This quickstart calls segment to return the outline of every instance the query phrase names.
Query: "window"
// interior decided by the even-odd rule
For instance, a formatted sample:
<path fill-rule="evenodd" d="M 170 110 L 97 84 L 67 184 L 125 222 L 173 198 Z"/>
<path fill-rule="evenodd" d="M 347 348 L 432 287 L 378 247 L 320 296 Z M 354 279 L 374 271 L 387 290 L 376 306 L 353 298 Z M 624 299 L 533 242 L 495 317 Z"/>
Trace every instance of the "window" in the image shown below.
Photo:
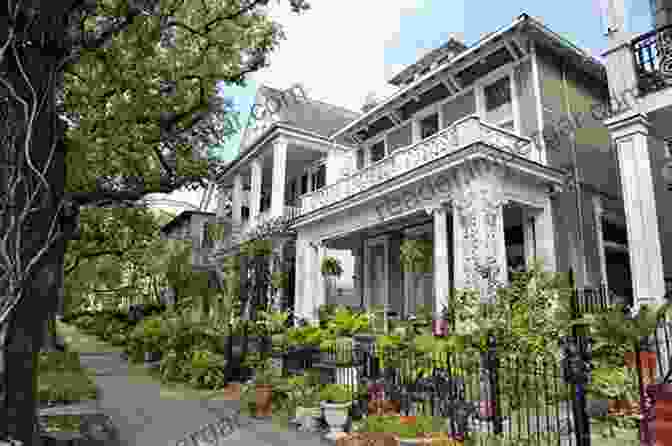
<path fill-rule="evenodd" d="M 420 131 L 421 139 L 424 139 L 438 132 L 439 128 L 438 114 L 436 113 L 425 118 L 420 121 Z"/>
<path fill-rule="evenodd" d="M 318 167 L 318 169 L 312 172 L 312 191 L 316 190 L 322 187 L 326 184 L 326 166 L 327 165 L 323 164 Z"/>
<path fill-rule="evenodd" d="M 308 174 L 304 174 L 301 178 L 301 193 L 302 195 L 308 193 Z"/>
<path fill-rule="evenodd" d="M 245 206 L 242 206 L 241 211 L 241 215 L 242 219 L 246 220 L 249 219 L 250 215 L 250 211 L 249 207 Z"/>
<path fill-rule="evenodd" d="M 665 148 L 665 156 L 668 158 L 672 157 L 672 138 L 669 138 L 664 140 Z"/>
<path fill-rule="evenodd" d="M 358 149 L 356 153 L 356 167 L 358 170 L 363 168 L 364 166 L 364 150 L 362 149 Z"/>
<path fill-rule="evenodd" d="M 292 180 L 289 184 L 289 201 L 293 203 L 297 196 L 297 194 L 296 181 Z"/>
<path fill-rule="evenodd" d="M 506 76 L 484 88 L 485 102 L 487 112 L 492 111 L 502 106 L 511 102 L 511 98 L 510 81 L 508 76 Z"/>
<path fill-rule="evenodd" d="M 371 163 L 374 163 L 380 160 L 385 157 L 385 146 L 384 141 L 381 141 L 371 146 L 370 150 L 371 156 Z"/>

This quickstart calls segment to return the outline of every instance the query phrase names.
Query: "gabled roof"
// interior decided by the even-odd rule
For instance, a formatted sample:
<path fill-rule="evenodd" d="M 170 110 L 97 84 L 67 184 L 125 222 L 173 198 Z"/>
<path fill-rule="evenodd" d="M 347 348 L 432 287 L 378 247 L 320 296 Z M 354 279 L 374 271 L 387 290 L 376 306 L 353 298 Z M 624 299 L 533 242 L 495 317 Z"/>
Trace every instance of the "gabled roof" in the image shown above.
<path fill-rule="evenodd" d="M 276 122 L 288 124 L 292 126 L 313 132 L 326 138 L 335 131 L 357 118 L 361 113 L 349 110 L 345 108 L 330 104 L 307 97 L 305 101 L 299 100 L 295 101 L 287 100 L 285 106 L 280 110 L 281 119 Z M 261 94 L 276 96 L 282 96 L 283 92 L 275 88 L 267 86 L 260 86 Z"/>
<path fill-rule="evenodd" d="M 282 101 L 283 107 L 279 111 L 280 119 L 276 120 L 265 130 L 248 142 L 244 139 L 241 143 L 239 154 L 221 173 L 218 178 L 222 177 L 232 170 L 236 168 L 240 161 L 249 153 L 254 150 L 257 145 L 276 129 L 283 126 L 304 130 L 324 139 L 325 143 L 329 143 L 329 135 L 358 118 L 361 113 L 307 97 L 306 100 L 293 100 L 289 99 Z M 278 89 L 264 85 L 259 87 L 257 101 L 261 95 L 267 95 L 273 97 L 287 97 L 286 93 Z"/>
<path fill-rule="evenodd" d="M 392 78 L 389 83 L 396 86 L 400 86 L 413 81 L 416 74 L 423 74 L 427 72 L 431 69 L 432 65 L 441 65 L 447 62 L 458 54 L 469 48 L 463 43 L 451 37 L 447 42 L 440 47 L 433 50 L 425 55 L 415 63 L 410 65 Z"/>

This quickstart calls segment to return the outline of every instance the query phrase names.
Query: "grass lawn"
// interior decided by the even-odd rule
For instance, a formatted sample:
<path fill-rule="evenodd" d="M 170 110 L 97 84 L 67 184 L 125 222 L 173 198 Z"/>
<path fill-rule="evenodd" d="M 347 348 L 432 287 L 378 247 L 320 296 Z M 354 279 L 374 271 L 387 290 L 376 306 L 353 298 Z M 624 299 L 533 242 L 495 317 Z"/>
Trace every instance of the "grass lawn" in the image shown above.
<path fill-rule="evenodd" d="M 130 382 L 140 384 L 151 384 L 160 386 L 160 397 L 170 400 L 221 400 L 225 399 L 224 392 L 216 390 L 208 390 L 196 389 L 186 384 L 178 383 L 162 383 L 156 372 L 148 369 L 142 364 L 135 364 L 128 362 L 128 376 Z M 83 353 L 123 353 L 123 347 L 116 347 L 99 340 L 95 336 L 82 333 L 75 327 L 71 325 L 66 325 L 57 320 L 57 330 L 71 350 Z"/>

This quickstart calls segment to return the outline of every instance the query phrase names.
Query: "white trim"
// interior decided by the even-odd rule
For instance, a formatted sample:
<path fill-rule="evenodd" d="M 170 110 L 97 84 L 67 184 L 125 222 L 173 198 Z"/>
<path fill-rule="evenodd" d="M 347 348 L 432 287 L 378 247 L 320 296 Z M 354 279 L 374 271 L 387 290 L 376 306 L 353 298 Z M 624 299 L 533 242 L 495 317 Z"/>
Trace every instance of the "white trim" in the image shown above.
<path fill-rule="evenodd" d="M 478 101 L 476 91 L 484 79 L 487 81 L 490 75 L 504 75 L 507 71 L 514 70 L 519 66 L 531 59 L 531 55 L 527 55 L 522 58 L 497 68 L 483 77 L 478 79 L 468 86 L 434 103 L 429 105 L 422 109 L 417 111 L 414 115 L 398 124 L 394 125 L 388 129 L 384 130 L 374 137 L 375 139 L 381 135 L 391 133 L 413 122 L 416 115 L 420 114 L 433 107 L 437 107 L 440 111 L 444 106 L 464 95 L 474 93 L 475 101 Z M 407 101 L 394 108 L 397 110 L 405 105 Z M 348 150 L 356 151 L 359 147 L 352 147 Z M 478 104 L 475 104 L 475 113 L 478 113 Z M 413 131 L 411 128 L 411 138 L 413 141 Z M 440 130 L 447 127 L 440 125 Z M 365 145 L 367 141 L 361 143 Z M 438 81 L 436 84 L 442 83 Z M 396 148 L 401 149 L 402 147 Z M 415 140 L 412 144 L 416 142 Z"/>
<path fill-rule="evenodd" d="M 604 235 L 602 222 L 603 218 L 603 214 L 602 197 L 595 195 L 592 198 L 595 223 L 594 229 L 596 233 L 600 266 L 600 274 L 602 278 L 602 283 L 608 290 L 608 280 L 605 245 Z"/>
<path fill-rule="evenodd" d="M 541 81 L 538 64 L 538 60 L 536 52 L 536 45 L 531 41 L 532 46 L 531 51 L 531 66 L 533 90 L 535 98 L 537 120 L 538 124 L 537 129 L 539 137 L 537 139 L 540 143 L 540 147 L 538 147 L 539 153 L 539 163 L 546 165 L 547 163 L 547 150 L 544 138 L 542 137 L 544 124 L 541 85 Z"/>
<path fill-rule="evenodd" d="M 516 83 L 516 70 L 512 69 L 510 73 L 510 84 L 511 96 L 512 110 L 514 121 L 514 130 L 519 136 L 521 133 L 521 122 L 520 107 L 518 95 L 518 87 Z"/>

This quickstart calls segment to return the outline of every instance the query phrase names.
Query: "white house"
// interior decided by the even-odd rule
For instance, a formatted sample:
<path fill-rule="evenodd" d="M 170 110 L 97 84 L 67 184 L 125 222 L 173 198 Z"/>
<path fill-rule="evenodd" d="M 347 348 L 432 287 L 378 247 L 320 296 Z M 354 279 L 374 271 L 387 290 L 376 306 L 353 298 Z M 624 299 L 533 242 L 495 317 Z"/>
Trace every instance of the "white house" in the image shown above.
<path fill-rule="evenodd" d="M 542 258 L 547 271 L 574 271 L 578 285 L 631 300 L 634 293 L 629 271 L 634 271 L 635 296 L 664 294 L 660 287 L 665 274 L 672 276 L 672 261 L 658 271 L 655 263 L 667 250 L 664 229 L 662 249 L 642 232 L 655 230 L 655 207 L 639 199 L 654 187 L 659 200 L 665 200 L 664 178 L 639 165 L 627 167 L 621 146 L 629 134 L 639 151 L 648 146 L 641 117 L 602 122 L 590 110 L 609 105 L 608 68 L 525 13 L 509 25 L 469 46 L 452 39 L 395 76 L 390 82 L 398 88 L 394 95 L 358 113 L 312 100 L 287 101 L 246 136 L 240 155 L 219 178 L 220 187 L 233 191 L 233 205 L 230 215 L 219 212 L 218 218 L 230 220 L 232 229 L 223 241 L 215 243 L 212 260 L 234 252 L 246 232 L 271 217 L 293 216 L 296 237 L 278 244 L 279 251 L 295 265 L 290 291 L 284 304 L 303 317 L 314 320 L 316 307 L 326 302 L 362 306 L 382 303 L 399 315 L 412 314 L 420 303 L 439 311 L 451 288 L 477 288 L 488 299 L 490 278 L 506 284 L 511 269 L 524 268 L 532 257 Z M 404 272 L 399 262 L 400 247 L 405 239 L 429 240 L 433 248 L 432 272 Z M 327 297 L 319 267 L 324 255 L 339 255 L 346 269 L 336 292 Z M 256 102 L 269 102 L 266 97 L 280 94 L 275 89 L 262 88 Z M 575 164 L 579 188 L 568 187 L 567 177 Z M 650 288 L 643 288 L 636 280 L 646 274 Z M 650 271 L 646 271 L 644 256 L 654 262 Z M 634 136 L 624 130 L 628 125 L 639 130 Z M 612 150 L 612 139 L 619 148 L 618 155 Z M 647 239 L 645 248 L 637 244 Z"/>

